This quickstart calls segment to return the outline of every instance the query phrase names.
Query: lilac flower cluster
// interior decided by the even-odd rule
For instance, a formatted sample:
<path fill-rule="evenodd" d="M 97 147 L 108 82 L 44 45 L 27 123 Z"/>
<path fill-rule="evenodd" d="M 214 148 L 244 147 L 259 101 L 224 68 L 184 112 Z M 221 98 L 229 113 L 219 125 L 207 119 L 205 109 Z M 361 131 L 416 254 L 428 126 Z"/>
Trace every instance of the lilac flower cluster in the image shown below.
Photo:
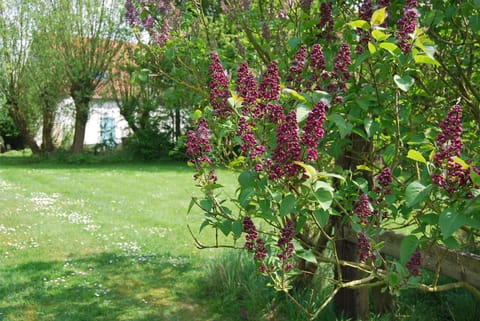
<path fill-rule="evenodd" d="M 412 255 L 408 261 L 407 260 L 406 266 L 410 273 L 414 276 L 419 276 L 420 274 L 420 267 L 422 263 L 422 256 L 420 251 L 418 250 L 416 250 Z"/>
<path fill-rule="evenodd" d="M 302 9 L 304 11 L 308 13 L 310 11 L 312 3 L 312 0 L 300 0 L 300 6 Z"/>
<path fill-rule="evenodd" d="M 374 202 L 376 206 L 373 212 L 374 215 L 377 215 L 379 213 L 379 209 L 384 209 L 388 206 L 385 196 L 391 194 L 391 190 L 390 186 L 392 182 L 392 174 L 390 168 L 385 167 L 379 174 L 376 178 L 377 185 L 373 187 L 373 191 L 377 193 L 377 197 Z M 388 212 L 386 210 L 382 210 L 381 216 L 382 220 L 388 216 Z"/>
<path fill-rule="evenodd" d="M 211 152 L 212 148 L 209 139 L 210 134 L 209 131 L 209 127 L 207 122 L 204 118 L 200 119 L 200 120 L 196 131 L 190 131 L 187 133 L 186 148 L 186 154 L 191 157 L 190 162 L 191 162 L 200 166 L 205 162 L 207 163 L 211 163 L 211 161 L 207 154 Z"/>
<path fill-rule="evenodd" d="M 133 0 L 126 0 L 125 5 L 125 17 L 128 23 L 132 26 L 137 26 L 139 22 L 139 16 L 137 11 L 133 2 Z"/>
<path fill-rule="evenodd" d="M 282 264 L 283 269 L 286 271 L 293 269 L 293 264 L 289 263 L 289 259 L 293 257 L 294 251 L 294 245 L 292 241 L 295 235 L 295 223 L 291 220 L 287 220 L 286 224 L 281 230 L 281 235 L 277 242 L 277 246 L 281 249 L 281 253 L 277 254 L 277 256 L 280 260 Z"/>
<path fill-rule="evenodd" d="M 365 263 L 368 259 L 375 260 L 376 257 L 372 250 L 371 244 L 366 236 L 363 232 L 358 233 L 357 250 L 359 258 L 359 261 Z"/>
<path fill-rule="evenodd" d="M 164 1 L 144 0 L 125 0 L 125 17 L 128 23 L 133 27 L 138 27 L 142 28 L 148 32 L 152 40 L 158 45 L 163 45 L 168 41 L 170 30 L 178 29 L 181 18 L 181 11 L 175 8 L 175 2 L 171 0 Z M 142 19 L 139 17 L 145 17 Z M 159 26 L 160 30 L 157 30 Z"/>
<path fill-rule="evenodd" d="M 280 94 L 280 84 L 279 86 L 280 78 L 278 72 L 278 61 L 274 60 L 268 65 L 267 69 L 264 73 L 261 81 L 258 88 L 258 97 L 266 101 L 279 100 Z"/>
<path fill-rule="evenodd" d="M 416 0 L 407 0 L 407 4 L 402 8 L 403 16 L 397 21 L 397 32 L 396 37 L 398 41 L 398 45 L 402 51 L 402 52 L 406 54 L 410 52 L 413 46 L 412 41 L 412 35 L 415 31 L 417 25 L 418 13 L 417 7 L 419 2 Z"/>
<path fill-rule="evenodd" d="M 211 54 L 211 61 L 209 67 L 210 83 L 209 81 L 210 93 L 210 101 L 213 108 L 216 116 L 222 119 L 226 119 L 232 111 L 232 107 L 228 104 L 228 99 L 230 95 L 228 88 L 229 81 L 226 76 L 226 73 L 221 64 L 218 54 L 215 52 Z"/>
<path fill-rule="evenodd" d="M 277 128 L 277 145 L 273 152 L 271 169 L 269 177 L 271 179 L 278 179 L 285 176 L 288 177 L 294 177 L 301 172 L 301 168 L 293 162 L 301 160 L 301 148 L 299 143 L 298 130 L 298 125 L 295 111 L 291 111 L 287 115 L 284 122 L 280 123 Z"/>
<path fill-rule="evenodd" d="M 356 53 L 358 54 L 362 54 L 367 46 L 371 38 L 370 36 L 370 32 L 366 30 L 360 29 L 362 28 L 357 28 L 356 33 L 358 34 L 359 40 L 356 49 Z M 359 8 L 359 18 L 366 21 L 370 21 L 371 18 L 373 13 L 373 4 L 371 0 L 367 0 L 363 1 Z"/>
<path fill-rule="evenodd" d="M 438 150 L 434 157 L 434 165 L 440 171 L 432 174 L 432 182 L 442 188 L 448 193 L 454 193 L 460 189 L 467 187 L 470 181 L 469 168 L 463 169 L 461 165 L 453 160 L 455 157 L 459 157 L 464 147 L 461 136 L 462 132 L 461 117 L 462 119 L 462 110 L 461 106 L 457 104 L 450 109 L 445 119 L 440 124 L 441 133 L 437 135 L 436 144 Z"/>
<path fill-rule="evenodd" d="M 358 216 L 360 220 L 360 224 L 368 224 L 368 220 L 372 215 L 371 205 L 370 202 L 369 198 L 367 194 L 362 193 L 359 197 L 359 199 L 355 202 L 354 207 L 354 213 Z"/>
<path fill-rule="evenodd" d="M 307 56 L 307 49 L 306 45 L 302 45 L 298 50 L 295 55 L 293 60 L 292 60 L 286 80 L 289 82 L 297 83 L 301 83 L 303 81 L 303 77 L 302 76 Z"/>
<path fill-rule="evenodd" d="M 307 153 L 307 161 L 315 161 L 318 157 L 317 147 L 320 139 L 323 138 L 324 134 L 323 124 L 326 119 L 326 115 L 327 105 L 320 101 L 313 108 L 311 112 L 307 115 L 306 123 L 303 128 L 303 135 L 301 139 L 301 144 L 306 147 Z"/>
<path fill-rule="evenodd" d="M 256 124 L 252 122 L 247 123 L 245 117 L 240 117 L 238 124 L 237 134 L 242 140 L 241 148 L 244 153 L 249 154 L 250 158 L 253 159 L 258 156 L 261 156 L 266 150 L 265 146 L 261 145 L 258 145 L 257 141 L 251 128 L 255 128 Z"/>
<path fill-rule="evenodd" d="M 254 252 L 254 260 L 260 262 L 260 266 L 259 268 L 262 273 L 266 272 L 266 267 L 263 262 L 268 254 L 268 251 L 265 245 L 263 238 L 259 237 L 255 225 L 250 217 L 246 216 L 243 220 L 243 224 L 242 231 L 246 234 L 245 239 L 246 237 L 245 248 L 248 250 Z"/>
<path fill-rule="evenodd" d="M 242 104 L 245 108 L 244 111 L 245 113 L 249 111 L 248 106 L 255 105 L 258 94 L 257 91 L 257 86 L 255 78 L 252 72 L 249 71 L 249 67 L 247 62 L 243 62 L 237 70 L 236 89 L 239 96 L 243 98 Z"/>
<path fill-rule="evenodd" d="M 335 77 L 337 80 L 337 85 L 334 92 L 337 91 L 342 92 L 346 92 L 347 88 L 346 87 L 346 81 L 348 81 L 351 75 L 349 69 L 348 71 L 348 66 L 352 65 L 351 56 L 351 52 L 347 43 L 343 43 L 337 55 L 334 59 L 334 66 L 333 70 Z"/>
<path fill-rule="evenodd" d="M 332 12 L 333 8 L 333 3 L 331 2 L 327 2 L 329 3 L 322 2 L 320 8 L 320 16 L 321 14 L 319 25 L 318 23 L 317 28 L 321 30 L 320 35 L 319 33 L 318 37 L 326 40 L 330 40 L 334 39 L 334 35 L 333 31 L 334 23 Z"/>

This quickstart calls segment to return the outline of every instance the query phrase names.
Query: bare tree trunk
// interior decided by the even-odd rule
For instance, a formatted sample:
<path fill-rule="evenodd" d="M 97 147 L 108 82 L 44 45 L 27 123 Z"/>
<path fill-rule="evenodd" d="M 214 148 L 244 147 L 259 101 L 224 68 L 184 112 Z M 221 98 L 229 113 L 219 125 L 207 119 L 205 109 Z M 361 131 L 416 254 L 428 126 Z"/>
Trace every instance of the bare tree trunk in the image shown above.
<path fill-rule="evenodd" d="M 334 299 L 334 310 L 338 316 L 342 316 L 356 320 L 367 320 L 369 309 L 369 304 L 368 289 L 352 289 L 342 288 L 337 294 Z M 351 134 L 351 149 L 345 151 L 337 162 L 343 168 L 353 172 L 357 171 L 357 165 L 364 164 L 371 158 L 372 143 L 355 134 Z M 346 225 L 338 218 L 335 223 L 335 229 L 336 247 L 339 259 L 350 261 L 358 261 L 357 243 L 351 241 L 357 239 L 351 237 L 352 231 L 349 225 Z M 341 274 L 341 281 L 346 282 L 363 277 L 358 270 L 350 267 L 341 267 L 340 271 L 335 270 L 335 277 L 339 278 Z M 363 176 L 371 183 L 373 178 L 366 172 Z"/>
<path fill-rule="evenodd" d="M 175 126 L 174 137 L 176 143 L 181 135 L 181 115 L 180 110 L 181 109 L 177 108 L 175 110 Z"/>
<path fill-rule="evenodd" d="M 85 136 L 86 126 L 88 120 L 89 112 L 89 99 L 81 99 L 73 97 L 75 104 L 75 124 L 73 142 L 71 150 L 73 154 L 77 154 L 82 152 L 84 143 Z"/>
<path fill-rule="evenodd" d="M 42 140 L 42 151 L 48 153 L 50 153 L 54 151 L 55 147 L 54 145 L 52 136 L 54 124 L 54 114 L 50 109 L 46 108 L 43 113 L 43 117 Z"/>
<path fill-rule="evenodd" d="M 34 135 L 32 134 L 22 109 L 15 102 L 7 101 L 8 110 L 11 117 L 15 125 L 26 143 L 31 150 L 33 154 L 40 154 L 40 149 L 34 138 Z"/>

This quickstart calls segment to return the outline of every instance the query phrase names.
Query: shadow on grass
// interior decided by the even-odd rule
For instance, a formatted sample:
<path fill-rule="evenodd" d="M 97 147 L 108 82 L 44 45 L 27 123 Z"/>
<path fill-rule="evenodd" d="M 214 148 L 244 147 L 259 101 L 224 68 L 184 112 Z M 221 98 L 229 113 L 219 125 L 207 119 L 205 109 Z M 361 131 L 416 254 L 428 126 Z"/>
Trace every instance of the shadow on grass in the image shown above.
<path fill-rule="evenodd" d="M 168 256 L 121 256 L 107 253 L 95 256 L 50 262 L 32 262 L 0 269 L 0 320 L 10 321 L 49 320 L 75 321 L 108 320 L 136 320 L 140 321 L 195 320 L 229 320 L 225 317 L 209 315 L 206 303 L 199 297 L 195 289 L 196 268 L 189 258 Z"/>

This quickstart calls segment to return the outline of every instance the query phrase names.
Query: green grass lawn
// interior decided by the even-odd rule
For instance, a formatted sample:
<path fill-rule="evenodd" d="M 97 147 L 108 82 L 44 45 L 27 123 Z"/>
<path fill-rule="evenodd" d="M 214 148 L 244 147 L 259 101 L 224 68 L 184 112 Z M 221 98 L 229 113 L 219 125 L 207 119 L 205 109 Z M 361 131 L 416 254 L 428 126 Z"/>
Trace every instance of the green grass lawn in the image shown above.
<path fill-rule="evenodd" d="M 0 157 L 0 321 L 50 320 L 229 320 L 227 316 L 218 315 L 210 309 L 198 291 L 196 281 L 203 272 L 203 266 L 219 252 L 204 250 L 197 250 L 186 227 L 188 222 L 197 231 L 201 222 L 201 215 L 186 214 L 191 196 L 198 193 L 192 179 L 193 171 L 181 163 L 84 165 L 62 165 L 45 162 L 28 164 L 21 158 Z M 226 183 L 234 181 L 234 175 L 225 174 Z M 212 235 L 206 230 L 201 235 L 205 241 Z"/>
<path fill-rule="evenodd" d="M 203 219 L 201 214 L 194 211 L 187 215 L 190 198 L 199 193 L 192 178 L 193 170 L 182 163 L 169 162 L 157 163 L 60 164 L 54 161 L 35 162 L 21 155 L 0 157 L 0 321 L 83 321 L 101 320 L 170 321 L 304 321 L 304 317 L 292 302 L 266 285 L 268 280 L 258 274 L 249 255 L 215 250 L 197 250 L 187 228 L 187 223 L 197 232 Z M 453 291 L 442 294 L 425 294 L 407 290 L 396 300 L 393 319 L 405 321 L 433 320 L 476 321 L 480 310 L 474 298 L 464 291 Z M 236 177 L 231 172 L 221 171 L 219 175 L 220 183 L 226 185 L 228 193 L 233 193 Z M 314 299 L 312 290 L 306 289 L 299 299 L 314 304 L 324 300 L 321 288 Z M 213 241 L 214 233 L 206 228 L 199 237 L 202 242 Z M 317 320 L 336 320 L 330 307 Z M 370 321 L 390 320 L 389 316 L 371 316 Z"/>

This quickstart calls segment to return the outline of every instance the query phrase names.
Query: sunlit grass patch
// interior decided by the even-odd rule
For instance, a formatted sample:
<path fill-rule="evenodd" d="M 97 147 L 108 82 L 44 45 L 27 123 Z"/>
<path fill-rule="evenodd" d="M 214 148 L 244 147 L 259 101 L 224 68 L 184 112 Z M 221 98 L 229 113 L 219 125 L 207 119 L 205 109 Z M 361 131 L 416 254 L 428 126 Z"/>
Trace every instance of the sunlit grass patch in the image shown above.
<path fill-rule="evenodd" d="M 180 163 L 87 165 L 61 165 L 53 163 L 16 163 L 11 160 L 5 164 L 0 157 L 0 244 L 0 320 L 16 321 L 37 320 L 212 320 L 216 313 L 208 309 L 195 290 L 197 278 L 203 273 L 203 266 L 213 256 L 213 252 L 197 250 L 186 227 L 189 222 L 195 230 L 201 224 L 201 213 L 186 214 L 190 198 L 193 192 L 192 170 Z M 202 237 L 207 240 L 210 231 L 204 230 Z M 226 175 L 227 179 L 235 179 Z"/>

